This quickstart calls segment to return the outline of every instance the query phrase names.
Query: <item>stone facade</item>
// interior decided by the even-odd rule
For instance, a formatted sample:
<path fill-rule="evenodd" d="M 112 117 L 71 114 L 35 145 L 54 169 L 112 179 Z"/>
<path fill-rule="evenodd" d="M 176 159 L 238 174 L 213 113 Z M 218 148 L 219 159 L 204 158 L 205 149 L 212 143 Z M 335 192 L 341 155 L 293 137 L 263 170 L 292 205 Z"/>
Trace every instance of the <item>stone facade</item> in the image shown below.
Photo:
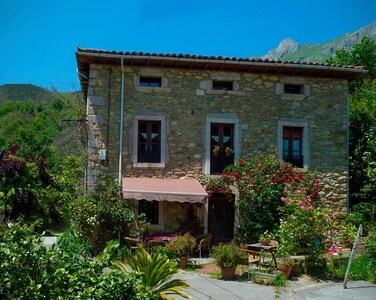
<path fill-rule="evenodd" d="M 208 138 L 206 128 L 208 120 L 226 120 L 237 125 L 238 144 L 234 150 L 237 157 L 249 157 L 261 153 L 280 152 L 281 146 L 278 137 L 278 123 L 305 124 L 307 141 L 305 167 L 311 170 L 318 171 L 323 179 L 324 198 L 335 204 L 335 208 L 340 211 L 346 208 L 347 194 L 347 179 L 348 89 L 347 80 L 343 79 L 259 74 L 166 68 L 135 67 L 127 66 L 124 70 L 124 107 L 122 169 L 122 176 L 166 177 L 170 178 L 191 177 L 199 178 L 207 173 L 208 155 Z M 87 179 L 91 186 L 100 174 L 106 174 L 117 178 L 119 166 L 119 146 L 121 83 L 121 67 L 99 64 L 90 66 L 88 96 L 88 164 Z M 165 161 L 163 166 L 137 165 L 132 159 L 134 155 L 135 118 L 162 116 L 165 121 Z M 160 75 L 163 81 L 162 87 L 154 88 L 136 86 L 139 76 L 145 74 Z M 211 80 L 234 80 L 234 89 L 230 91 L 210 90 Z M 283 86 L 287 83 L 295 83 L 304 85 L 304 94 L 283 94 Z M 99 149 L 107 149 L 107 160 L 99 160 Z"/>
<path fill-rule="evenodd" d="M 201 179 L 210 173 L 210 123 L 234 124 L 234 158 L 249 157 L 262 153 L 278 153 L 282 158 L 282 126 L 298 126 L 304 129 L 303 147 L 304 161 L 304 169 L 317 171 L 322 183 L 322 199 L 336 212 L 345 214 L 347 207 L 348 163 L 347 159 L 348 127 L 348 79 L 252 73 L 248 72 L 229 72 L 205 70 L 138 66 L 124 66 L 104 64 L 90 64 L 88 75 L 87 101 L 88 139 L 87 143 L 88 157 L 86 176 L 87 187 L 91 188 L 102 174 L 115 178 L 130 177 L 146 177 L 175 178 L 190 177 Z M 161 122 L 162 132 L 162 159 L 160 163 L 137 163 L 137 125 L 138 120 L 157 120 Z M 161 203 L 159 207 L 159 224 L 152 227 L 157 231 L 175 231 L 180 227 L 179 220 L 186 217 L 181 204 L 175 203 Z M 206 232 L 208 220 L 208 206 L 196 205 L 195 213 Z M 161 77 L 161 87 L 140 87 L 140 76 Z M 223 81 L 232 81 L 232 90 L 225 91 L 212 89 L 214 80 Z M 284 85 L 293 84 L 302 86 L 301 94 L 284 93 Z M 120 131 L 121 127 L 123 143 L 121 157 L 121 167 L 119 165 Z M 123 93 L 123 123 L 121 124 L 122 91 Z"/>

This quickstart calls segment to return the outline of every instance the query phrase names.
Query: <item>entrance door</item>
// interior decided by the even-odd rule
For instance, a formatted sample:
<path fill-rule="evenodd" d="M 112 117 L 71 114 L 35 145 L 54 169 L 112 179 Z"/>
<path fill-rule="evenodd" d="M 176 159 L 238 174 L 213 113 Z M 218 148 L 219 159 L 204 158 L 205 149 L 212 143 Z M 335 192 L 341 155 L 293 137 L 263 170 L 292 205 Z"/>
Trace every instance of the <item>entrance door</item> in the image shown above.
<path fill-rule="evenodd" d="M 208 219 L 208 232 L 213 234 L 213 242 L 214 244 L 230 242 L 234 237 L 234 222 L 235 218 L 234 197 L 229 200 L 227 195 L 219 194 L 213 194 L 209 200 Z"/>

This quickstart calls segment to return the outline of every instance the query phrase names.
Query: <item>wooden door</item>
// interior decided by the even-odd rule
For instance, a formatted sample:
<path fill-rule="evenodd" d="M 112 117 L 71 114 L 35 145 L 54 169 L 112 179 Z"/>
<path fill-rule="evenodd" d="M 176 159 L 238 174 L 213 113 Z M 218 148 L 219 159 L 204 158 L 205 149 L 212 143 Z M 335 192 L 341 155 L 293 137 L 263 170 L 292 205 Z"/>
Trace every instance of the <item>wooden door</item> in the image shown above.
<path fill-rule="evenodd" d="M 208 219 L 208 232 L 213 234 L 213 242 L 214 244 L 230 242 L 234 237 L 234 222 L 235 218 L 234 197 L 228 197 L 227 195 L 219 194 L 213 194 L 209 200 Z"/>

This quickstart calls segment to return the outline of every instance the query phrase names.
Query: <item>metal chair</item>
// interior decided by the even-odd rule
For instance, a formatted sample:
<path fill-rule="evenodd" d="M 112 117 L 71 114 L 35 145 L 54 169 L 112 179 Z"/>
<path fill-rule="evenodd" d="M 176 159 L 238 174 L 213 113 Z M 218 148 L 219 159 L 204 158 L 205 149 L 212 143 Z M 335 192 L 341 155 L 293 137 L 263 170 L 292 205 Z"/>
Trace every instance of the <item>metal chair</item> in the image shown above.
<path fill-rule="evenodd" d="M 196 237 L 196 245 L 194 249 L 194 251 L 199 251 L 199 258 L 201 258 L 202 250 L 206 248 L 208 249 L 209 254 L 211 253 L 210 249 L 212 238 L 212 234 L 210 233 L 205 233 L 207 234 L 202 234 Z"/>

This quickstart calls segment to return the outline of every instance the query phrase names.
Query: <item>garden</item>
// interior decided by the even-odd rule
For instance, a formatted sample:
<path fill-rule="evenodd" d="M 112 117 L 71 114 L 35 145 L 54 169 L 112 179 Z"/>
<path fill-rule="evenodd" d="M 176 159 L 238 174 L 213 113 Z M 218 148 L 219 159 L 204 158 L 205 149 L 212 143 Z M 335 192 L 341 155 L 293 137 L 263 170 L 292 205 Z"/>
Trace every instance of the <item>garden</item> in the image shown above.
<path fill-rule="evenodd" d="M 118 185 L 110 180 L 102 180 L 90 194 L 73 197 L 71 193 L 59 195 L 67 198 L 59 208 L 60 213 L 69 212 L 68 229 L 61 234 L 56 245 L 49 249 L 43 246 L 40 221 L 35 225 L 20 218 L 16 223 L 3 224 L 0 233 L 0 257 L 2 273 L 0 277 L 0 295 L 6 299 L 21 298 L 58 298 L 96 297 L 102 299 L 165 299 L 173 294 L 189 297 L 183 289 L 188 286 L 183 280 L 170 279 L 180 268 L 200 272 L 207 270 L 212 276 L 226 280 L 251 280 L 256 283 L 284 285 L 289 277 L 304 273 L 315 276 L 343 279 L 358 225 L 364 224 L 364 248 L 361 254 L 357 253 L 350 272 L 350 280 L 365 280 L 376 282 L 376 259 L 375 206 L 371 204 L 356 205 L 347 216 L 338 216 L 322 205 L 319 195 L 320 185 L 315 174 L 299 170 L 280 160 L 274 155 L 262 155 L 251 159 L 241 159 L 233 166 L 228 167 L 219 178 L 207 180 L 208 193 L 228 193 L 232 185 L 240 191 L 235 203 L 240 215 L 240 221 L 236 231 L 235 239 L 232 243 L 213 246 L 206 260 L 200 260 L 192 253 L 197 247 L 197 240 L 188 233 L 180 236 L 165 245 L 146 250 L 146 245 L 133 249 L 124 242 L 124 237 L 147 228 L 147 223 L 142 217 L 136 224 L 130 206 L 118 196 L 120 192 Z M 68 159 L 66 173 L 74 169 L 74 161 Z M 208 263 L 218 265 L 215 269 L 208 270 Z M 260 251 L 247 247 L 253 244 L 258 245 Z M 67 187 L 69 182 L 63 181 Z"/>

